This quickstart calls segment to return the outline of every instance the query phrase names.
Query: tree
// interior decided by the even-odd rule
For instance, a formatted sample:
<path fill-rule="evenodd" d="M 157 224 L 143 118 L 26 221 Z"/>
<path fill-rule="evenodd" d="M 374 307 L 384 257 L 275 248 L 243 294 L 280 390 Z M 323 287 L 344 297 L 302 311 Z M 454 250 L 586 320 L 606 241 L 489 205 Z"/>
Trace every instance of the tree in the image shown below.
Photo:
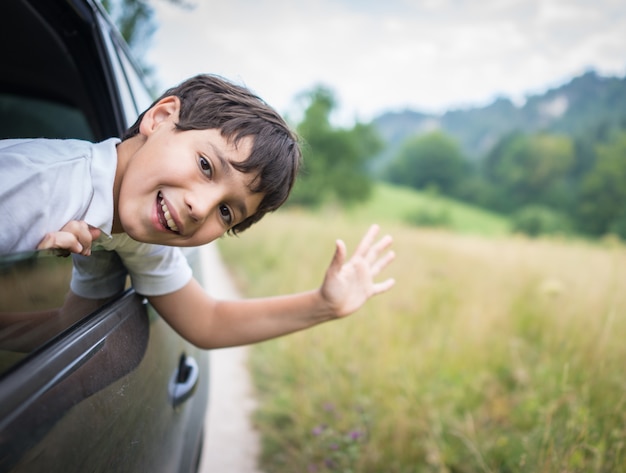
<path fill-rule="evenodd" d="M 154 19 L 154 9 L 147 2 L 140 0 L 102 0 L 102 4 L 109 14 L 122 36 L 138 58 L 142 57 L 142 53 L 146 51 L 152 36 L 156 30 L 156 25 Z"/>
<path fill-rule="evenodd" d="M 142 71 L 147 77 L 151 77 L 153 73 L 153 68 L 143 60 L 145 54 L 149 48 L 152 37 L 157 28 L 155 20 L 154 9 L 147 0 L 102 0 L 102 5 L 108 13 L 122 36 L 132 51 L 133 55 Z M 191 8 L 193 5 L 186 0 L 164 0 L 184 8 Z"/>
<path fill-rule="evenodd" d="M 512 219 L 512 230 L 532 236 L 537 236 L 549 234 L 566 234 L 571 232 L 571 222 L 565 215 L 548 207 L 533 204 L 523 207 L 514 213 Z"/>
<path fill-rule="evenodd" d="M 513 133 L 503 138 L 486 157 L 484 164 L 484 172 L 490 182 L 498 191 L 494 194 L 498 200 L 492 203 L 494 208 L 501 211 L 512 211 L 530 204 L 539 204 L 564 211 L 570 207 L 572 198 L 571 187 L 568 180 L 575 162 L 574 147 L 572 140 L 565 136 L 543 133 L 532 135 Z"/>
<path fill-rule="evenodd" d="M 439 131 L 415 136 L 407 139 L 402 146 L 396 157 L 388 167 L 387 174 L 390 181 L 394 183 L 413 187 L 419 189 L 434 188 L 444 194 L 455 195 L 464 174 L 465 160 L 457 143 L 450 137 Z"/>
<path fill-rule="evenodd" d="M 349 203 L 366 199 L 371 192 L 372 182 L 367 173 L 367 162 L 382 149 L 382 142 L 371 125 L 358 123 L 351 129 L 335 128 L 330 121 L 330 116 L 336 105 L 336 100 L 332 91 L 325 87 L 319 86 L 302 95 L 308 103 L 302 120 L 296 129 L 304 141 L 303 150 L 303 169 L 294 189 L 290 202 L 306 205 L 317 205 L 329 200 L 334 200 L 344 203 Z"/>
<path fill-rule="evenodd" d="M 595 166 L 585 177 L 582 184 L 579 206 L 579 225 L 582 230 L 593 235 L 601 235 L 611 232 L 616 233 L 622 237 L 626 237 L 626 132 L 623 132 L 609 143 L 598 145 L 596 152 L 596 159 Z"/>

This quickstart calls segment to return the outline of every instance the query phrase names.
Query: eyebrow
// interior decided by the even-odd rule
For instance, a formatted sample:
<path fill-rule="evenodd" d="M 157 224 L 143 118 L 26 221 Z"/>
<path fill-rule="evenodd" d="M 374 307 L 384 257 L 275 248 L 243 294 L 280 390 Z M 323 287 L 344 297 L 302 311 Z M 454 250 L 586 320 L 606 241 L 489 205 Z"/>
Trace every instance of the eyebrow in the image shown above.
<path fill-rule="evenodd" d="M 211 143 L 208 144 L 211 148 L 214 154 L 220 163 L 221 166 L 224 170 L 225 174 L 230 174 L 233 168 L 232 165 L 229 160 L 225 158 L 221 152 L 216 146 Z"/>
<path fill-rule="evenodd" d="M 213 151 L 216 158 L 217 158 L 224 173 L 227 176 L 231 174 L 234 168 L 232 164 L 229 160 L 225 158 L 221 152 L 216 146 L 209 142 L 209 145 Z M 248 216 L 248 211 L 244 201 L 237 198 L 233 203 L 237 210 L 242 216 L 241 221 L 245 220 Z"/>

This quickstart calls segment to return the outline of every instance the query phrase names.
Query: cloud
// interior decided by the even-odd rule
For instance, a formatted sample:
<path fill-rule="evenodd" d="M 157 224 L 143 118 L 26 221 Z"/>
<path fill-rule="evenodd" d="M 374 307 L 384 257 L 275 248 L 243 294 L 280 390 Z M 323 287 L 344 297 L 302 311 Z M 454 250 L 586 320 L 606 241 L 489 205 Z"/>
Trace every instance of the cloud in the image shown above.
<path fill-rule="evenodd" d="M 478 2 L 463 0 L 390 0 L 386 2 L 349 0 L 308 2 L 284 0 L 231 0 L 227 2 L 198 2 L 194 11 L 182 10 L 164 2 L 155 3 L 160 24 L 149 60 L 158 66 L 163 83 L 168 86 L 198 72 L 214 72 L 246 84 L 281 111 L 288 109 L 296 94 L 321 82 L 334 89 L 343 107 L 343 116 L 367 119 L 384 110 L 409 107 L 426 111 L 437 111 L 474 104 L 483 104 L 500 95 L 516 98 L 556 85 L 592 67 L 603 73 L 623 75 L 626 69 L 626 5 L 616 0 L 579 1 L 565 0 L 485 0 Z"/>

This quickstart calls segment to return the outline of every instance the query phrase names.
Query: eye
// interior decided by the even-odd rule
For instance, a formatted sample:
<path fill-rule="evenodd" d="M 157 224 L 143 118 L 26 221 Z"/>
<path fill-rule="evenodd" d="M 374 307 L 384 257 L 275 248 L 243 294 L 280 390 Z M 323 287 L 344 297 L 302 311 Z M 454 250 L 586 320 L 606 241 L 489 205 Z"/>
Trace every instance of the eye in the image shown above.
<path fill-rule="evenodd" d="M 231 225 L 233 221 L 233 217 L 232 213 L 228 207 L 228 206 L 224 205 L 220 205 L 219 208 L 220 216 L 229 227 Z"/>
<path fill-rule="evenodd" d="M 198 160 L 199 164 L 200 167 L 203 173 L 209 177 L 213 177 L 213 169 L 211 164 L 209 160 L 203 156 L 199 156 Z"/>

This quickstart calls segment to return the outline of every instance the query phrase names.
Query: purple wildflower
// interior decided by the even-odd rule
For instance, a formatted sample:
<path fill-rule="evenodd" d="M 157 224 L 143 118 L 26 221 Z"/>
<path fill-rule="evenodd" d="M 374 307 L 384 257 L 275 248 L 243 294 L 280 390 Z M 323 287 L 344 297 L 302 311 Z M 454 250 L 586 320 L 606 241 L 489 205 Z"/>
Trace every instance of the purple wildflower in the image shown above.
<path fill-rule="evenodd" d="M 319 425 L 312 429 L 312 433 L 314 436 L 318 436 L 322 434 L 326 427 L 325 425 Z"/>

